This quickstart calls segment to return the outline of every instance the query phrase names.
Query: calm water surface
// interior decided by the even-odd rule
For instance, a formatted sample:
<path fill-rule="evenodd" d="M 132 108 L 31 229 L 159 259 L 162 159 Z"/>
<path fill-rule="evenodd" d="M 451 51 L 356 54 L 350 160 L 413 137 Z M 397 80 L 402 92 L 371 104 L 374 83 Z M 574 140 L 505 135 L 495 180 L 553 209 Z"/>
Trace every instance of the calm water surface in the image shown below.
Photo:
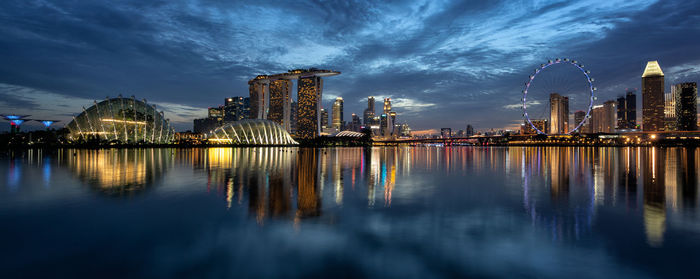
<path fill-rule="evenodd" d="M 3 278 L 49 277 L 250 278 L 278 277 L 291 278 L 350 278 L 519 277 L 542 278 L 697 278 L 700 259 L 700 218 L 698 184 L 700 149 L 664 148 L 606 148 L 436 147 L 400 148 L 342 148 L 324 149 L 278 148 L 141 149 L 34 151 L 7 153 L 0 156 L 0 271 Z"/>

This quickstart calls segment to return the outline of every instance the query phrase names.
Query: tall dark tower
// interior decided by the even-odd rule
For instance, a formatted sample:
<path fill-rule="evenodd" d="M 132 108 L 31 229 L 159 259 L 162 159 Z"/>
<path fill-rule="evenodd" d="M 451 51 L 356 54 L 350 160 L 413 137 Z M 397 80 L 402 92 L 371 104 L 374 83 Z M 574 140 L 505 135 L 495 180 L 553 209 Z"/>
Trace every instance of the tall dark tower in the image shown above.
<path fill-rule="evenodd" d="M 637 119 L 636 110 L 636 89 L 632 89 L 627 91 L 626 96 L 625 110 L 626 114 L 625 118 L 627 122 L 627 128 L 633 129 L 636 128 L 636 117 Z"/>
<path fill-rule="evenodd" d="M 664 75 L 657 61 L 649 61 L 647 64 L 642 77 L 642 125 L 643 131 L 661 131 L 664 127 Z"/>
<path fill-rule="evenodd" d="M 674 92 L 675 102 L 675 114 L 677 117 L 677 121 L 676 126 L 679 131 L 694 131 L 698 129 L 697 122 L 697 83 L 693 82 L 687 82 L 685 83 L 676 84 L 671 88 Z"/>
<path fill-rule="evenodd" d="M 373 122 L 375 115 L 375 99 L 373 96 L 369 96 L 371 97 L 368 97 L 368 106 L 365 110 L 363 115 L 363 119 L 365 126 L 369 126 L 374 123 Z"/>

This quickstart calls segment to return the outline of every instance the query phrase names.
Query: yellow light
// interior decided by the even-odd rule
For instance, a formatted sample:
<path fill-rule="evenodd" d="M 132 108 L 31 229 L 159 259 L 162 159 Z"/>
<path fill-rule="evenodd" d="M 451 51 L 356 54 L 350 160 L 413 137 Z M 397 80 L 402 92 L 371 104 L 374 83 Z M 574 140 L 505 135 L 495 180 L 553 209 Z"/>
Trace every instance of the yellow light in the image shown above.
<path fill-rule="evenodd" d="M 106 122 L 123 123 L 129 124 L 146 125 L 146 122 L 142 121 L 131 121 L 127 120 L 109 119 L 101 119 L 101 121 Z"/>
<path fill-rule="evenodd" d="M 650 139 L 656 139 L 657 136 L 654 134 L 653 133 L 650 137 L 652 138 Z"/>

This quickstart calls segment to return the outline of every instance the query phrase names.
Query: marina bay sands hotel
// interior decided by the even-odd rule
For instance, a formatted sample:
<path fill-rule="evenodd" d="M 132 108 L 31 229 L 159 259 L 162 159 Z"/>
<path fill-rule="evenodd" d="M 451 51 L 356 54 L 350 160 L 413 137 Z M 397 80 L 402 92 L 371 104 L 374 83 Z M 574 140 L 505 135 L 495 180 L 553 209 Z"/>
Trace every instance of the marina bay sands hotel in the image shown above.
<path fill-rule="evenodd" d="M 270 75 L 260 75 L 249 81 L 250 105 L 250 119 L 267 119 L 279 123 L 286 131 L 291 131 L 292 121 L 296 118 L 296 138 L 309 139 L 317 137 L 321 131 L 321 118 L 323 78 L 341 74 L 337 71 L 325 70 L 312 68 L 291 70 L 285 73 Z M 292 115 L 291 103 L 293 80 L 297 79 L 297 102 L 296 117 Z"/>

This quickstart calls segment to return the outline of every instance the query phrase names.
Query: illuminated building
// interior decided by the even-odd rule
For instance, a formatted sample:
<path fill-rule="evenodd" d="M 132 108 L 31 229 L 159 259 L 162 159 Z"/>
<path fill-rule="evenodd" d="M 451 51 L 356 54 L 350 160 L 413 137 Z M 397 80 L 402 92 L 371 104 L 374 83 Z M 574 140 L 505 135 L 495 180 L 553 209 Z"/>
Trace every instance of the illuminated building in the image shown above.
<path fill-rule="evenodd" d="M 384 98 L 384 102 L 383 111 L 385 114 L 389 114 L 387 113 L 391 112 L 391 99 L 389 98 Z"/>
<path fill-rule="evenodd" d="M 400 130 L 399 135 L 402 137 L 410 137 L 411 135 L 411 130 L 410 126 L 406 123 L 404 123 L 400 125 Z"/>
<path fill-rule="evenodd" d="M 379 124 L 380 122 L 379 128 L 380 126 L 380 135 L 386 137 L 387 137 L 390 135 L 389 126 L 390 128 L 388 121 L 389 123 L 390 119 L 387 115 L 388 114 L 381 114 Z"/>
<path fill-rule="evenodd" d="M 375 110 L 375 99 L 373 96 L 369 96 L 371 97 L 368 97 L 368 105 L 366 109 L 364 110 L 363 119 L 363 124 L 366 126 L 370 126 L 374 124 Z"/>
<path fill-rule="evenodd" d="M 546 119 L 530 119 L 531 123 L 540 131 L 543 133 L 547 133 L 549 131 L 548 120 Z M 525 120 L 524 131 L 525 134 L 536 134 L 537 132 L 536 130 L 531 127 L 529 123 Z M 467 134 L 469 134 L 469 129 L 468 131 L 467 129 Z M 468 129 L 470 128 L 470 125 L 468 125 Z M 473 128 L 472 130 L 472 136 L 473 134 Z"/>
<path fill-rule="evenodd" d="M 270 97 L 269 104 L 269 109 L 267 119 L 273 121 L 283 127 L 285 130 L 290 131 L 291 129 L 290 123 L 291 119 L 291 103 L 292 85 L 292 81 L 288 80 L 275 80 L 270 82 L 269 87 L 269 93 Z"/>
<path fill-rule="evenodd" d="M 664 127 L 664 75 L 657 61 L 648 61 L 642 77 L 642 127 L 643 131 L 661 131 Z"/>
<path fill-rule="evenodd" d="M 451 128 L 441 128 L 441 137 L 444 138 L 450 138 L 452 136 L 452 132 Z"/>
<path fill-rule="evenodd" d="M 269 86 L 270 84 L 268 80 L 262 79 L 266 76 L 259 76 L 249 82 L 250 106 L 250 119 L 267 119 L 267 111 L 269 99 Z"/>
<path fill-rule="evenodd" d="M 329 115 L 327 110 L 322 108 L 321 111 L 321 128 L 324 129 L 325 129 L 329 128 Z"/>
<path fill-rule="evenodd" d="M 616 101 L 611 100 L 604 102 L 604 105 L 598 105 L 593 107 L 592 113 L 590 121 L 590 133 L 611 133 L 615 132 L 616 118 L 617 113 L 616 108 Z"/>
<path fill-rule="evenodd" d="M 249 118 L 250 108 L 250 98 L 246 97 L 237 96 L 237 97 L 226 98 L 223 111 L 225 116 L 223 118 L 224 122 L 228 122 L 241 120 Z"/>
<path fill-rule="evenodd" d="M 466 127 L 465 132 L 467 137 L 473 136 L 475 133 L 473 126 L 470 124 L 469 123 Z"/>
<path fill-rule="evenodd" d="M 625 96 L 620 96 L 617 100 L 617 127 L 620 129 L 636 129 L 636 98 L 635 89 L 627 90 L 627 91 Z"/>
<path fill-rule="evenodd" d="M 270 113 L 275 118 L 275 122 L 282 123 L 286 130 L 294 133 L 297 137 L 309 139 L 317 137 L 321 131 L 320 121 L 321 117 L 322 99 L 323 77 L 338 75 L 341 72 L 311 68 L 290 70 L 286 73 L 270 75 L 260 75 L 249 81 L 250 105 L 250 119 L 268 119 Z M 298 79 L 296 113 L 292 113 L 291 98 L 291 84 L 293 79 Z M 275 94 L 276 103 L 272 105 L 271 94 Z M 283 124 L 289 118 L 288 124 Z M 296 116 L 296 121 L 292 121 Z"/>
<path fill-rule="evenodd" d="M 360 132 L 362 128 L 361 127 L 361 122 L 360 118 L 357 114 L 353 113 L 351 116 L 351 120 L 352 118 L 350 125 L 349 130 L 353 131 Z"/>
<path fill-rule="evenodd" d="M 343 128 L 343 123 L 344 119 L 343 114 L 343 98 L 341 97 L 337 97 L 332 107 L 332 116 L 333 118 L 332 123 L 332 127 L 338 131 L 341 131 Z"/>
<path fill-rule="evenodd" d="M 143 101 L 139 101 L 134 98 L 125 98 L 121 97 L 107 99 L 99 103 L 95 101 L 93 106 L 86 109 L 65 126 L 70 130 L 68 138 L 72 140 L 95 138 L 105 141 L 110 141 L 122 143 L 154 143 L 161 144 L 171 142 L 174 132 L 168 120 L 164 118 L 163 113 L 157 111 L 155 105 L 150 105 Z"/>
<path fill-rule="evenodd" d="M 549 133 L 554 134 L 564 134 L 568 133 L 569 129 L 568 125 L 569 123 L 569 105 L 568 98 L 556 93 L 552 93 L 550 96 L 550 129 Z"/>
<path fill-rule="evenodd" d="M 578 125 L 586 120 L 586 112 L 579 110 L 574 113 L 574 125 Z M 585 123 L 578 128 L 580 129 L 576 131 L 579 133 L 584 133 L 585 127 L 589 126 Z"/>
<path fill-rule="evenodd" d="M 297 127 L 297 119 L 298 103 L 296 102 L 291 102 L 290 111 L 290 134 L 295 135 L 296 135 Z"/>
<path fill-rule="evenodd" d="M 208 141 L 212 143 L 219 144 L 250 145 L 295 145 L 298 143 L 293 140 L 287 131 L 280 125 L 270 120 L 254 119 L 248 119 L 229 123 L 217 128 L 208 136 Z"/>
<path fill-rule="evenodd" d="M 672 86 L 672 92 L 664 93 L 664 131 L 677 131 L 676 124 L 677 126 L 676 104 L 675 91 Z"/>
<path fill-rule="evenodd" d="M 677 120 L 676 126 L 679 131 L 693 131 L 698 130 L 697 121 L 697 82 L 687 82 L 685 83 L 676 84 L 672 87 L 672 91 L 675 98 L 674 100 L 675 104 L 675 113 Z"/>
<path fill-rule="evenodd" d="M 321 133 L 320 121 L 321 115 L 320 111 L 322 107 L 321 101 L 322 99 L 322 93 L 323 81 L 320 77 L 313 76 L 300 78 L 298 82 L 298 90 L 297 133 L 297 137 L 305 139 L 311 139 L 316 137 Z"/>

